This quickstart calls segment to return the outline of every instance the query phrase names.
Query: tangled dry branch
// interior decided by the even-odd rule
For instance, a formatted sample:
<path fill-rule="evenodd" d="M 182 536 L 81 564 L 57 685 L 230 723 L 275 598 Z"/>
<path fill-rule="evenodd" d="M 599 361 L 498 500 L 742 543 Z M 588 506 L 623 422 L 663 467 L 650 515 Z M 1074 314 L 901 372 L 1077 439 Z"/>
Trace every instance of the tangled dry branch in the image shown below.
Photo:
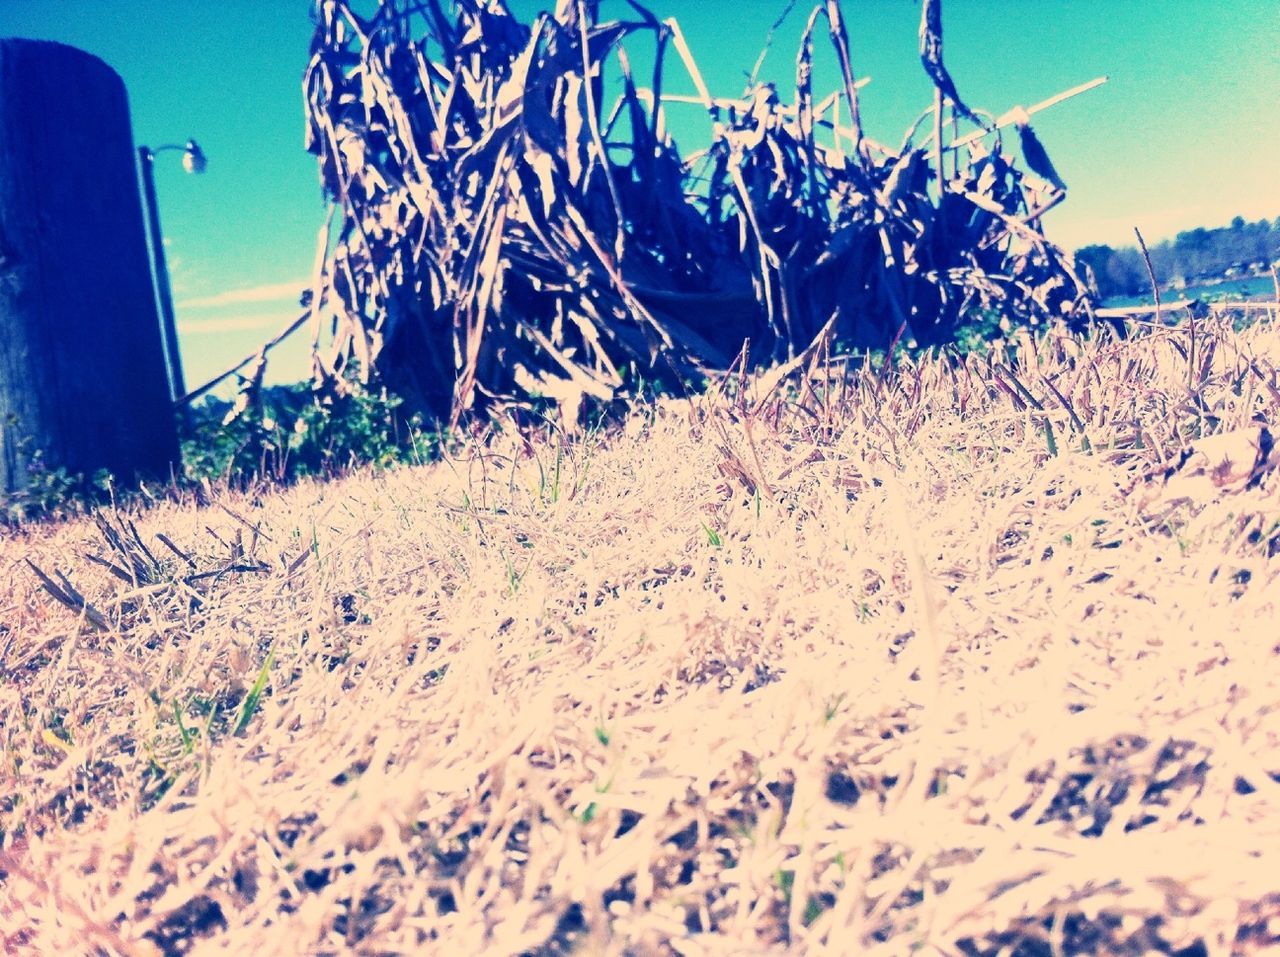
<path fill-rule="evenodd" d="M 452 418 L 492 398 L 549 397 L 573 415 L 585 398 L 609 400 L 634 372 L 677 388 L 708 369 L 725 369 L 748 341 L 757 362 L 792 358 L 828 330 L 847 347 L 883 347 L 900 337 L 924 345 L 949 340 L 960 325 L 985 311 L 1021 325 L 1087 318 L 1091 299 L 1069 256 L 1044 238 L 1039 218 L 1066 193 L 1021 107 L 997 120 L 964 106 L 943 63 L 940 1 L 923 5 L 920 59 L 938 90 L 934 105 L 894 148 L 875 142 L 863 133 L 857 80 L 840 0 L 824 0 L 813 9 L 802 34 L 789 98 L 773 84 L 756 84 L 736 99 L 711 95 L 676 19 L 660 20 L 641 3 L 627 0 L 629 19 L 602 20 L 598 0 L 565 0 L 527 26 L 500 0 L 384 0 L 365 18 L 346 0 L 318 0 L 311 61 L 305 76 L 309 148 L 318 158 L 322 181 L 340 214 L 309 307 L 316 336 L 332 322 L 333 348 L 315 359 L 316 381 L 333 383 L 352 358 L 377 374 L 419 411 Z M 706 109 L 710 146 L 682 156 L 668 129 L 667 104 L 692 101 Z M 819 101 L 813 89 L 815 47 L 823 25 L 833 51 L 840 88 Z M 698 96 L 673 96 L 662 91 L 673 51 Z M 1015 125 L 1029 173 L 1005 152 L 1000 129 Z M 629 51 L 639 46 L 652 77 L 641 86 Z M 962 120 L 978 128 L 943 144 L 943 132 Z M 916 137 L 931 115 L 933 133 Z"/>

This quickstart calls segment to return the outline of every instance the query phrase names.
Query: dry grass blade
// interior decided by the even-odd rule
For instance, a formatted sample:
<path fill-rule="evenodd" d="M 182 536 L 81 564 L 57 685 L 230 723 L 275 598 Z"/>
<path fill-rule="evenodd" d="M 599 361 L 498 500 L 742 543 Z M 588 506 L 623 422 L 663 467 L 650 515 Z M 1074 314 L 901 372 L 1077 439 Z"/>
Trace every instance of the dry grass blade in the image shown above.
<path fill-rule="evenodd" d="M 62 573 L 55 570 L 58 581 L 56 582 L 32 561 L 25 559 L 27 565 L 40 581 L 45 591 L 57 601 L 77 614 L 84 616 L 91 626 L 100 631 L 110 630 L 111 626 L 107 619 L 85 599 Z"/>
<path fill-rule="evenodd" d="M 14 955 L 109 952 L 630 953 L 952 953 L 1263 954 L 1280 946 L 1271 851 L 1280 841 L 1280 720 L 1274 622 L 1280 585 L 1280 399 L 1271 391 L 1280 344 L 1275 318 L 1236 331 L 1226 316 L 1200 324 L 1195 392 L 1187 392 L 1184 329 L 1140 328 L 1127 341 L 1044 333 L 977 353 L 841 363 L 823 348 L 758 378 L 747 350 L 696 399 L 639 404 L 615 426 L 567 438 L 559 428 L 493 428 L 453 447 L 447 461 L 246 495 L 224 489 L 209 508 L 167 503 L 98 524 L 86 517 L 0 540 L 0 565 L 32 567 L 0 588 L 0 939 Z M 78 563 L 74 578 L 41 572 L 80 561 L 86 536 L 103 539 L 103 561 Z M 1087 430 L 1093 455 L 1074 442 L 1047 453 L 1045 435 Z"/>

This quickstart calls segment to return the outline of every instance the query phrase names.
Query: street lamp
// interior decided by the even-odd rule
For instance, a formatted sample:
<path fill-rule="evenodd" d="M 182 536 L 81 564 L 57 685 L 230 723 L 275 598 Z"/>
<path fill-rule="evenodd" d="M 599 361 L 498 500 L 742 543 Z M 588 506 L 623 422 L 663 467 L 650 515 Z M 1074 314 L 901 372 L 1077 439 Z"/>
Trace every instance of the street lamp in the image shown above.
<path fill-rule="evenodd" d="M 172 397 L 175 401 L 185 395 L 185 385 L 178 346 L 175 317 L 159 218 L 153 171 L 154 157 L 163 151 L 183 151 L 183 168 L 190 174 L 200 174 L 206 169 L 207 159 L 195 140 L 189 140 L 183 145 L 170 144 L 153 148 L 140 145 L 137 150 L 142 179 L 151 245 L 156 296 L 160 313 L 162 338 Z"/>

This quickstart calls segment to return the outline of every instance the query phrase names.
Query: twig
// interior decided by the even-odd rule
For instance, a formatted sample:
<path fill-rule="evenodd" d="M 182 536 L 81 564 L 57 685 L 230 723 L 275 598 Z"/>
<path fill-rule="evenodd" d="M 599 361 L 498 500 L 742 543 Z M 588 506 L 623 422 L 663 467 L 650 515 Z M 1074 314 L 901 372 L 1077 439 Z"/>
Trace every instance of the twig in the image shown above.
<path fill-rule="evenodd" d="M 626 229 L 621 199 L 601 133 L 599 115 L 592 79 L 592 62 L 587 12 L 584 0 L 578 0 L 577 4 L 580 44 L 584 82 L 583 93 L 588 120 L 587 127 L 600 159 L 600 168 L 609 193 L 615 215 L 615 231 L 613 252 L 616 263 L 621 263 L 625 255 Z"/>
<path fill-rule="evenodd" d="M 934 95 L 934 115 L 933 120 L 935 149 L 937 160 L 937 180 L 939 195 L 937 210 L 943 234 L 947 234 L 945 219 L 946 206 L 945 197 L 947 179 L 945 171 L 945 162 L 942 136 L 943 122 L 944 97 L 941 87 L 935 86 Z"/>
<path fill-rule="evenodd" d="M 192 557 L 177 546 L 165 535 L 161 533 L 157 533 L 156 538 L 192 568 L 196 568 L 197 564 Z"/>
<path fill-rule="evenodd" d="M 292 320 L 274 337 L 258 349 L 201 386 L 176 399 L 173 404 L 180 407 L 190 403 L 245 366 L 273 348 L 312 318 L 312 309 L 308 309 Z"/>
<path fill-rule="evenodd" d="M 1056 191 L 1050 200 L 1041 205 L 1030 209 L 1023 215 L 1014 217 L 1015 221 L 1023 226 L 1028 226 L 1033 222 L 1041 218 L 1048 212 L 1065 200 L 1067 195 L 1065 191 Z M 1003 240 L 1009 233 L 1011 228 L 1006 226 L 981 243 L 979 249 L 984 250 Z"/>
<path fill-rule="evenodd" d="M 255 538 L 260 537 L 268 541 L 272 541 L 271 537 L 260 530 L 260 525 L 252 523 L 231 509 L 222 502 L 217 502 L 219 508 L 252 532 Z"/>
<path fill-rule="evenodd" d="M 1102 76 L 1060 93 L 1023 110 L 1016 108 L 1007 112 L 996 120 L 994 130 L 1002 129 L 1030 116 L 1097 87 L 1109 81 L 1107 76 Z M 982 138 L 992 131 L 979 129 L 954 141 L 946 148 L 952 150 L 958 149 Z"/>
<path fill-rule="evenodd" d="M 788 0 L 782 11 L 769 28 L 763 47 L 755 63 L 748 80 L 748 89 L 753 90 L 756 85 L 759 72 L 767 55 L 771 48 L 776 32 L 794 10 L 798 0 Z"/>
<path fill-rule="evenodd" d="M 38 578 L 47 593 L 70 610 L 82 615 L 96 630 L 109 631 L 111 627 L 107 619 L 80 594 L 62 573 L 54 571 L 61 584 L 55 582 L 29 559 L 23 559 Z"/>
<path fill-rule="evenodd" d="M 1157 324 L 1161 322 L 1161 304 L 1159 288 L 1147 247 L 1139 228 L 1135 226 L 1134 230 L 1147 270 L 1153 293 L 1155 305 L 1155 316 Z"/>
<path fill-rule="evenodd" d="M 1134 230 L 1148 273 L 1153 292 L 1155 304 L 1155 317 L 1157 325 L 1161 323 L 1161 303 L 1158 283 L 1147 247 L 1139 229 L 1135 226 Z M 1190 341 L 1187 359 L 1188 363 L 1188 389 L 1194 382 L 1194 371 L 1197 323 L 1196 318 L 1196 309 L 1192 308 L 1189 312 L 1190 320 Z"/>

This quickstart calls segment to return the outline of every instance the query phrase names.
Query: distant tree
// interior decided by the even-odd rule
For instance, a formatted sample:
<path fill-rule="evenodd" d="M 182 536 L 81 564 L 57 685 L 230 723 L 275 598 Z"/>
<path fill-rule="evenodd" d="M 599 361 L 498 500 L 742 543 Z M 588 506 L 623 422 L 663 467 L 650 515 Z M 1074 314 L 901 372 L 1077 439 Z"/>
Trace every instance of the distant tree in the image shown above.
<path fill-rule="evenodd" d="M 1105 298 L 1110 294 L 1103 288 L 1107 273 L 1108 264 L 1116 252 L 1111 246 L 1103 244 L 1095 244 L 1081 248 L 1075 252 L 1075 258 L 1078 265 L 1082 268 L 1087 267 L 1092 273 L 1100 295 Z"/>
<path fill-rule="evenodd" d="M 1160 284 L 1166 284 L 1176 279 L 1184 278 L 1184 272 L 1178 259 L 1175 247 L 1169 240 L 1165 240 L 1150 248 L 1149 252 L 1151 257 L 1153 269 Z"/>
<path fill-rule="evenodd" d="M 1178 279 L 1191 280 L 1214 278 L 1224 275 L 1229 269 L 1273 262 L 1280 258 L 1280 217 L 1273 222 L 1263 219 L 1251 223 L 1242 216 L 1235 216 L 1227 227 L 1211 228 L 1200 227 L 1179 233 L 1173 240 L 1165 240 L 1149 247 L 1152 269 L 1162 287 Z M 1100 298 L 1142 295 L 1149 293 L 1150 280 L 1141 254 L 1133 247 L 1114 248 L 1108 245 L 1096 244 L 1077 249 L 1076 261 L 1092 270 Z"/>
<path fill-rule="evenodd" d="M 1099 296 L 1104 299 L 1120 296 L 1126 297 L 1140 295 L 1149 289 L 1150 282 L 1145 263 L 1137 249 L 1130 247 L 1116 249 L 1104 244 L 1086 246 L 1075 253 L 1077 264 L 1088 267 L 1092 271 Z"/>
<path fill-rule="evenodd" d="M 1109 263 L 1107 271 L 1109 280 L 1114 290 L 1113 295 L 1134 296 L 1140 295 L 1150 290 L 1150 281 L 1145 263 L 1139 251 L 1132 247 L 1126 247 L 1116 251 Z"/>
<path fill-rule="evenodd" d="M 1249 233 L 1251 240 L 1251 252 L 1250 259 L 1254 262 L 1270 262 L 1280 257 L 1280 224 L 1275 227 L 1265 219 L 1260 219 L 1249 227 Z"/>
<path fill-rule="evenodd" d="M 1198 227 L 1194 229 L 1178 233 L 1175 239 L 1175 249 L 1178 257 L 1184 265 L 1188 279 L 1207 277 L 1212 271 L 1212 259 L 1210 251 L 1212 240 L 1209 229 Z"/>

